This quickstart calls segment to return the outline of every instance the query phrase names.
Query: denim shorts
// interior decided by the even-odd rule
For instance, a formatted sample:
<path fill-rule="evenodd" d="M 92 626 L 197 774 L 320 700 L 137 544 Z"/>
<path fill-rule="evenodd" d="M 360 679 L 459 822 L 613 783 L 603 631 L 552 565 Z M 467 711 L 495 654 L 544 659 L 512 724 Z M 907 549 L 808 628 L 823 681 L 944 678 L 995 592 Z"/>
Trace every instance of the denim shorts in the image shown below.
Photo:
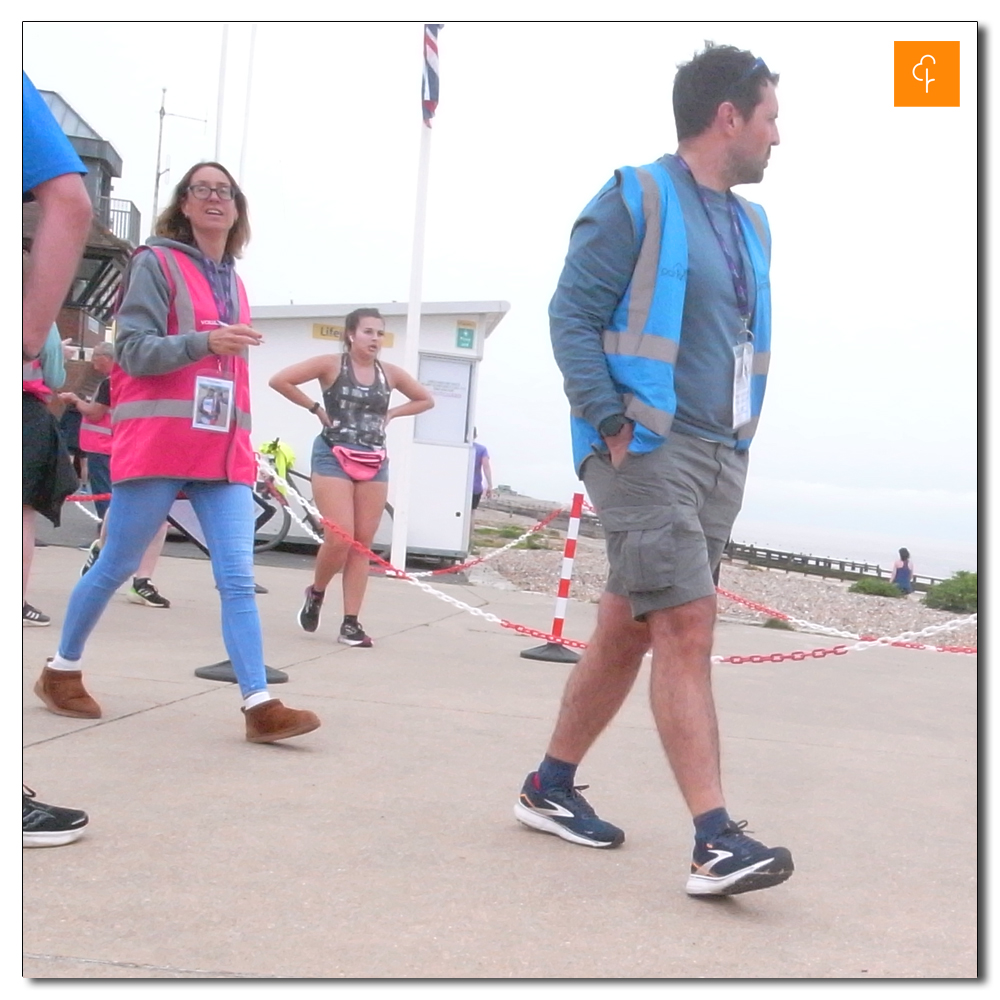
<path fill-rule="evenodd" d="M 311 468 L 312 474 L 347 480 L 354 482 L 373 482 L 384 483 L 388 482 L 388 472 L 389 462 L 388 457 L 384 460 L 375 476 L 368 480 L 356 480 L 345 471 L 333 453 L 331 447 L 323 439 L 321 435 L 315 439 L 311 459 Z M 348 445 L 352 450 L 365 451 L 376 451 L 377 449 L 361 445 Z"/>
<path fill-rule="evenodd" d="M 641 622 L 650 611 L 677 606 L 715 593 L 713 573 L 720 561 L 733 524 L 741 507 L 749 453 L 674 431 L 663 445 L 648 454 L 628 454 L 619 469 L 614 469 L 607 454 L 591 454 L 582 466 L 582 477 L 604 527 L 610 570 L 606 590 L 629 598 L 634 617 Z"/>

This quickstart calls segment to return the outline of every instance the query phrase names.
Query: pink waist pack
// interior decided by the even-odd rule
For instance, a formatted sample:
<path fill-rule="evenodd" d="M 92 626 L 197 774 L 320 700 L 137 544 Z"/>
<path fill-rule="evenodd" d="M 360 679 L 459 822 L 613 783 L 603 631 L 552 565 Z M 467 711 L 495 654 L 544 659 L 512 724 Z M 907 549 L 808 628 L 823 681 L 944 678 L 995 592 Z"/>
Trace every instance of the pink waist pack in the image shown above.
<path fill-rule="evenodd" d="M 352 449 L 339 445 L 332 445 L 332 453 L 346 473 L 354 480 L 365 481 L 372 479 L 379 471 L 386 456 L 385 450 L 369 451 Z"/>

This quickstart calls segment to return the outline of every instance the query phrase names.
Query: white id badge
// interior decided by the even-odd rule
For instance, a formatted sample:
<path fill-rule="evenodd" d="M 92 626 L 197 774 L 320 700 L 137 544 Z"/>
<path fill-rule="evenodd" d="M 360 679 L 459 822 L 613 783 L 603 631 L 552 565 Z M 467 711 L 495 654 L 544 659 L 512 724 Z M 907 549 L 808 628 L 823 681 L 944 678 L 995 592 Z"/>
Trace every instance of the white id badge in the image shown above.
<path fill-rule="evenodd" d="M 751 420 L 751 403 L 750 390 L 753 361 L 753 344 L 745 341 L 734 348 L 735 361 L 733 391 L 733 429 L 737 429 Z"/>
<path fill-rule="evenodd" d="M 196 379 L 193 419 L 192 427 L 199 430 L 217 431 L 224 433 L 228 432 L 232 418 L 234 383 L 229 380 L 200 375 Z"/>

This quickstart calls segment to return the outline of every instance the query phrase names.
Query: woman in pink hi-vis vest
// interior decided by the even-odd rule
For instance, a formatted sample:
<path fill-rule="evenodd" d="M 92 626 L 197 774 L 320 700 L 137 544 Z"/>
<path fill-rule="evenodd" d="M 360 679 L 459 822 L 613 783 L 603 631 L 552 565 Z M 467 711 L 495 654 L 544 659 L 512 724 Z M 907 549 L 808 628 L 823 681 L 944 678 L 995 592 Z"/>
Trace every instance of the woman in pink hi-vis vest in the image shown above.
<path fill-rule="evenodd" d="M 92 568 L 82 577 L 71 595 L 57 654 L 48 660 L 35 686 L 36 695 L 57 715 L 98 719 L 102 708 L 83 686 L 81 669 L 85 643 L 117 588 L 132 575 L 180 491 L 192 502 L 206 539 L 221 600 L 223 638 L 243 696 L 246 739 L 252 742 L 273 742 L 310 732 L 321 724 L 314 712 L 287 708 L 267 688 L 253 570 L 255 464 L 250 439 L 250 400 L 247 354 L 262 338 L 251 326 L 246 294 L 233 266 L 250 236 L 246 197 L 221 163 L 201 163 L 188 170 L 156 224 L 156 235 L 135 253 L 123 282 L 123 294 L 117 316 L 116 364 L 111 377 L 114 442 L 110 472 L 114 488 L 107 519 L 107 540 Z"/>

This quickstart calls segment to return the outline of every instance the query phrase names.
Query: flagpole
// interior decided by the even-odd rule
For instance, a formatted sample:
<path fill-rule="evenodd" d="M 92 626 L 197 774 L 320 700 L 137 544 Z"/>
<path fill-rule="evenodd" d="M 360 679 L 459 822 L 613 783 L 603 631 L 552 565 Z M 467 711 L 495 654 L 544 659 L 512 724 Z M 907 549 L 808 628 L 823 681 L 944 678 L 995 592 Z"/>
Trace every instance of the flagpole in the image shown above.
<path fill-rule="evenodd" d="M 402 368 L 415 378 L 419 377 L 419 345 L 422 296 L 422 281 L 431 136 L 430 122 L 437 104 L 437 32 L 440 25 L 424 25 L 424 111 L 421 131 L 407 319 Z M 398 429 L 393 454 L 393 523 L 390 560 L 395 568 L 406 571 L 406 564 L 412 475 L 414 470 L 413 458 L 415 421 L 407 418 Z"/>
<path fill-rule="evenodd" d="M 421 133 L 408 306 L 402 368 L 416 378 L 419 373 L 419 344 L 422 298 L 422 280 L 426 222 L 426 208 L 432 129 L 421 123 Z M 392 458 L 394 484 L 393 525 L 390 560 L 396 568 L 405 570 L 408 534 L 415 419 L 401 421 Z"/>
<path fill-rule="evenodd" d="M 228 23 L 223 22 L 223 27 L 220 53 L 219 78 L 217 97 L 217 110 L 214 155 L 215 162 L 220 161 L 222 122 L 224 103 L 226 63 L 228 40 Z"/>
<path fill-rule="evenodd" d="M 253 22 L 251 30 L 247 74 L 242 143 L 239 164 L 239 172 L 237 178 L 238 184 L 242 187 L 244 183 L 244 176 L 248 130 L 250 119 L 252 84 L 252 80 L 254 64 L 254 55 L 257 24 Z"/>

